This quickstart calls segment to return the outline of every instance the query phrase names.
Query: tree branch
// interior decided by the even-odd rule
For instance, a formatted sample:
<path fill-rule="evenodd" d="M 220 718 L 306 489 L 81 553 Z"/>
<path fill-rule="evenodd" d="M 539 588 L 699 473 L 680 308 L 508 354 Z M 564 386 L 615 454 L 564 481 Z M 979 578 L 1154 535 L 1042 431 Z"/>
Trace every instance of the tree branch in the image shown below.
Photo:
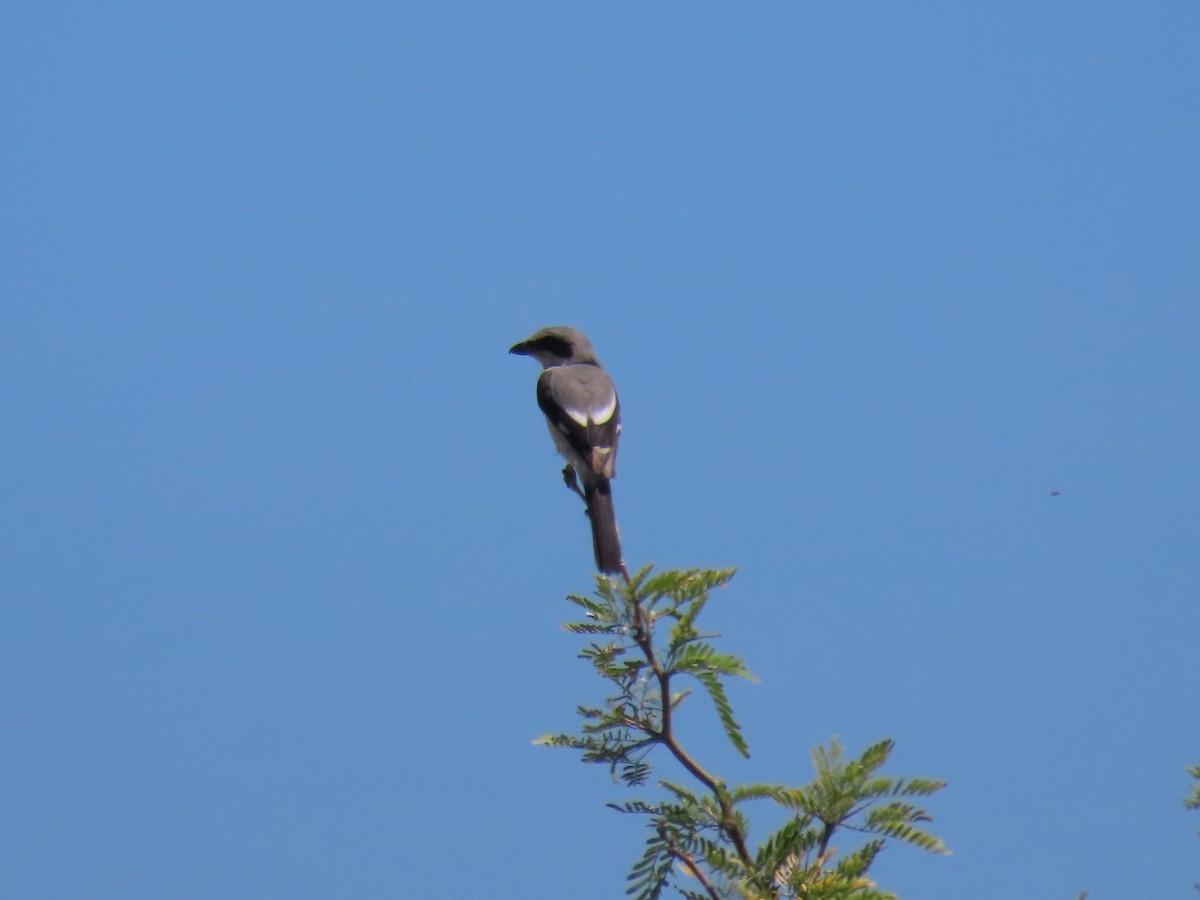
<path fill-rule="evenodd" d="M 664 825 L 660 823 L 658 827 L 658 832 L 661 839 L 667 844 L 670 854 L 680 861 L 703 887 L 713 900 L 721 900 L 720 896 L 699 866 L 690 854 L 678 847 Z"/>
<path fill-rule="evenodd" d="M 656 737 L 686 770 L 712 793 L 719 807 L 721 816 L 718 826 L 730 840 L 748 873 L 755 872 L 755 862 L 746 843 L 745 836 L 737 825 L 733 805 L 723 783 L 700 766 L 677 741 L 672 728 L 672 709 L 670 699 L 670 674 L 662 665 L 655 652 L 652 639 L 652 625 L 647 621 L 640 605 L 634 597 L 635 621 L 635 642 L 658 679 L 662 710 L 660 730 Z M 777 897 L 777 891 L 769 886 L 770 896 Z"/>

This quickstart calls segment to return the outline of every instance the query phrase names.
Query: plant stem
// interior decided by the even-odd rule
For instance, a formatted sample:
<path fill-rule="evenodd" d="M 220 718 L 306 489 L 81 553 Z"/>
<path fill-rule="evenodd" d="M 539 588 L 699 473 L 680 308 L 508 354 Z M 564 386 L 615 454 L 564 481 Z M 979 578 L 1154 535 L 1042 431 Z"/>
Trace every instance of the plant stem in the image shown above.
<path fill-rule="evenodd" d="M 647 621 L 637 597 L 632 597 L 635 619 L 635 642 L 645 657 L 658 681 L 661 700 L 661 724 L 659 732 L 651 736 L 665 746 L 682 766 L 712 793 L 720 809 L 719 827 L 732 843 L 747 872 L 754 873 L 755 864 L 745 840 L 745 836 L 737 825 L 732 802 L 722 783 L 698 764 L 678 742 L 673 732 L 670 686 L 670 674 L 662 665 L 655 652 L 652 639 L 652 625 Z M 777 898 L 778 894 L 773 886 L 768 886 L 769 896 Z"/>
<path fill-rule="evenodd" d="M 664 825 L 660 824 L 658 828 L 659 836 L 667 845 L 672 856 L 680 861 L 704 888 L 713 900 L 721 900 L 720 896 L 712 884 L 691 855 L 677 846 Z"/>

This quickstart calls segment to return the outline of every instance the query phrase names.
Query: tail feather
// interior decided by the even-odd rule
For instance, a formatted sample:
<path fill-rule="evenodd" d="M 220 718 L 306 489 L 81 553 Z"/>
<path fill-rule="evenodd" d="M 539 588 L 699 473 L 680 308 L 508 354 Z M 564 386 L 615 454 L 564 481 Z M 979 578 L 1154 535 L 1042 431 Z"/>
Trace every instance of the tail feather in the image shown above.
<path fill-rule="evenodd" d="M 623 563 L 609 480 L 602 478 L 586 492 L 587 508 L 592 530 L 593 546 L 596 565 L 599 571 L 606 574 L 620 574 L 623 570 Z"/>

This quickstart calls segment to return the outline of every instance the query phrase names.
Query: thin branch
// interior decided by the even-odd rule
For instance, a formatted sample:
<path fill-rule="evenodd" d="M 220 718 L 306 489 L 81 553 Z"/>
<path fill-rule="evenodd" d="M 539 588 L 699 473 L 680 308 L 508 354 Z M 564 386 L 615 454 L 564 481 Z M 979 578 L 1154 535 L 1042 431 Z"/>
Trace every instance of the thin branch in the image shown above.
<path fill-rule="evenodd" d="M 720 896 L 692 856 L 684 850 L 678 847 L 664 825 L 660 823 L 658 827 L 658 833 L 660 837 L 666 844 L 671 855 L 680 861 L 703 887 L 713 900 L 721 900 Z"/>
<path fill-rule="evenodd" d="M 670 674 L 662 665 L 655 652 L 652 639 L 652 629 L 635 598 L 634 604 L 635 618 L 635 641 L 657 678 L 662 702 L 661 724 L 658 739 L 685 769 L 711 792 L 719 805 L 721 816 L 719 827 L 732 842 L 740 860 L 749 872 L 754 872 L 755 863 L 741 831 L 737 826 L 732 802 L 723 784 L 699 765 L 684 749 L 675 738 L 672 727 L 672 709 L 670 701 Z M 773 897 L 779 895 L 773 887 L 768 889 Z"/>
<path fill-rule="evenodd" d="M 828 848 L 829 843 L 833 835 L 834 827 L 828 822 L 821 819 L 823 828 L 817 854 L 818 859 L 824 859 Z"/>

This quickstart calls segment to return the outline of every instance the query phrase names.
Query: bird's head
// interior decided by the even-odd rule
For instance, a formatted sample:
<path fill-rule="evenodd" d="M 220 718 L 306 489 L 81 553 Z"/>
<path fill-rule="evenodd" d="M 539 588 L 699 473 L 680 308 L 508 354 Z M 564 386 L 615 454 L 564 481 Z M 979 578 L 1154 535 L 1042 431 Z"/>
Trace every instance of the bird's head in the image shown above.
<path fill-rule="evenodd" d="M 560 365 L 584 363 L 596 363 L 597 359 L 586 336 L 577 329 L 567 326 L 549 326 L 539 330 L 527 339 L 512 346 L 509 352 L 513 354 L 530 356 L 538 360 L 544 368 Z"/>

